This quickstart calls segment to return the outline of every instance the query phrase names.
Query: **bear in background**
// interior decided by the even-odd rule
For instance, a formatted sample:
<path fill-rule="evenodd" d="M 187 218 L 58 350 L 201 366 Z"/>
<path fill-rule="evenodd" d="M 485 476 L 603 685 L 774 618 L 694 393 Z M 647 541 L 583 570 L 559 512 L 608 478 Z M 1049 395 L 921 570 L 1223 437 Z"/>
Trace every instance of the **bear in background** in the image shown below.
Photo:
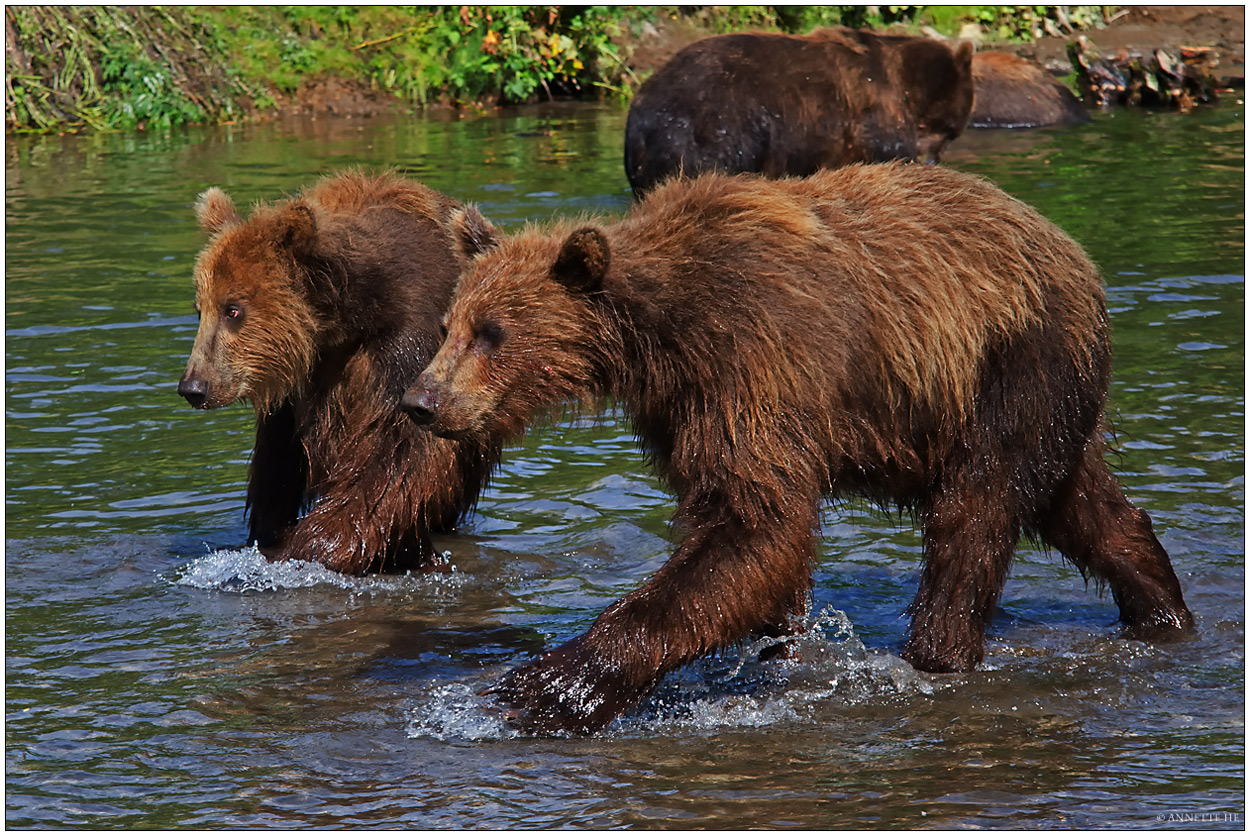
<path fill-rule="evenodd" d="M 526 425 L 559 403 L 610 398 L 622 405 L 659 474 L 676 495 L 677 551 L 654 576 L 601 614 L 588 631 L 509 673 L 495 690 L 516 726 L 539 733 L 598 730 L 647 695 L 668 671 L 753 635 L 784 635 L 807 611 L 823 498 L 852 495 L 912 511 L 923 527 L 924 563 L 902 657 L 924 671 L 967 671 L 982 661 L 984 636 L 1020 536 L 1036 538 L 1060 550 L 1082 574 L 1108 586 L 1132 637 L 1173 638 L 1193 625 L 1176 575 L 1144 512 L 1131 505 L 1104 460 L 1110 353 L 1103 286 L 1096 270 L 1079 246 L 1036 212 L 980 178 L 930 165 L 860 165 L 782 180 L 716 174 L 668 181 L 615 224 L 529 229 L 484 248 L 462 278 L 445 320 L 447 335 L 435 358 L 402 399 L 405 409 L 439 435 L 479 444 L 520 435 Z M 484 238 L 469 227 L 465 250 L 481 252 Z"/>
<path fill-rule="evenodd" d="M 450 530 L 473 505 L 498 455 L 495 445 L 442 440 L 414 426 L 398 408 L 404 390 L 431 359 L 440 341 L 439 324 L 465 260 L 451 229 L 491 231 L 476 210 L 398 176 L 351 172 L 325 178 L 294 198 L 256 209 L 244 220 L 223 190 L 213 187 L 200 196 L 196 208 L 200 226 L 213 237 L 198 257 L 194 277 L 200 325 L 178 391 L 194 408 L 213 409 L 246 399 L 256 412 L 256 440 L 248 478 L 249 538 L 273 558 L 313 560 L 339 572 L 400 571 L 437 563 L 429 532 Z"/>
<path fill-rule="evenodd" d="M 1040 66 L 1014 55 L 1001 52 L 976 53 L 971 63 L 976 96 L 967 126 L 978 128 L 1022 128 L 1085 123 L 1092 119 L 1079 99 L 1061 82 Z"/>
<path fill-rule="evenodd" d="M 954 49 L 939 41 L 834 27 L 799 36 L 751 33 L 708 37 L 681 50 L 639 88 L 628 113 L 624 156 L 626 173 L 636 196 L 673 174 L 693 176 L 706 171 L 763 173 L 766 177 L 805 176 L 823 168 L 900 159 L 936 162 L 944 146 L 962 133 L 973 104 L 972 45 L 965 42 Z"/>

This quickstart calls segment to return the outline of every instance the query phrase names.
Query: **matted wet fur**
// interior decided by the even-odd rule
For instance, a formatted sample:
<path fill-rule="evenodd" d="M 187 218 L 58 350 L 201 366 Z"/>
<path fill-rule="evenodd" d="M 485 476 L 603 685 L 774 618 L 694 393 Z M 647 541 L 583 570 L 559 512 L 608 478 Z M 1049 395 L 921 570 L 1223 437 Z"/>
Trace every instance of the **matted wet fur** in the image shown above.
<path fill-rule="evenodd" d="M 413 426 L 397 408 L 404 389 L 432 357 L 439 340 L 440 320 L 465 261 L 459 236 L 490 226 L 473 210 L 419 184 L 391 174 L 373 176 L 354 171 L 328 177 L 291 199 L 258 207 L 244 220 L 222 189 L 208 189 L 196 203 L 200 226 L 212 236 L 195 267 L 196 304 L 201 323 L 179 391 L 195 407 L 212 409 L 245 399 L 254 405 L 258 431 L 248 479 L 249 538 L 273 558 L 314 560 L 340 572 L 397 571 L 436 564 L 429 532 L 450 530 L 473 504 L 497 456 L 497 445 L 441 440 Z"/>
<path fill-rule="evenodd" d="M 610 397 L 623 405 L 658 472 L 676 495 L 677 552 L 650 580 L 606 610 L 587 632 L 510 673 L 496 691 L 519 727 L 540 732 L 599 729 L 647 694 L 667 671 L 754 634 L 778 634 L 807 609 L 822 498 L 854 494 L 912 510 L 924 529 L 924 567 L 902 656 L 925 671 L 968 671 L 982 660 L 985 628 L 1002 588 L 1016 543 L 1023 534 L 1057 547 L 1083 573 L 1109 586 L 1131 635 L 1168 637 L 1193 625 L 1175 574 L 1146 514 L 1131 506 L 1103 460 L 1109 346 L 1103 288 L 1097 271 L 1078 245 L 1040 215 L 980 178 L 935 167 L 891 164 L 852 167 L 785 181 L 711 175 L 664 184 L 617 223 L 527 229 L 473 259 L 446 317 L 447 339 L 404 398 L 404 407 L 439 434 L 462 439 L 514 438 L 536 417 L 560 402 Z"/>
<path fill-rule="evenodd" d="M 821 168 L 898 159 L 937 160 L 945 146 L 962 132 L 973 102 L 972 45 L 964 42 L 954 48 L 932 39 L 834 27 L 803 35 L 745 33 L 708 37 L 681 50 L 642 85 L 632 101 L 627 121 L 624 155 L 626 173 L 637 196 L 671 175 L 693 176 L 708 171 L 761 173 L 770 177 L 810 174 Z"/>

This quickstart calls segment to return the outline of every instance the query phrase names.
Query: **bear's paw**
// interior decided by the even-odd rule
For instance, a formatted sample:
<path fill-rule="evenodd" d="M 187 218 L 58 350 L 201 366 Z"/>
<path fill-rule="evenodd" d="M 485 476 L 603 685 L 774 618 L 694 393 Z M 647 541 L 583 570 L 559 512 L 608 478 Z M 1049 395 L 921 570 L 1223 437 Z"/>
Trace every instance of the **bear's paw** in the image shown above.
<path fill-rule="evenodd" d="M 604 728 L 615 718 L 638 702 L 650 689 L 650 682 L 639 683 L 622 667 L 602 657 L 585 637 L 580 636 L 509 672 L 500 683 L 485 692 L 505 707 L 505 721 L 523 733 L 547 736 L 566 734 L 588 734 Z"/>

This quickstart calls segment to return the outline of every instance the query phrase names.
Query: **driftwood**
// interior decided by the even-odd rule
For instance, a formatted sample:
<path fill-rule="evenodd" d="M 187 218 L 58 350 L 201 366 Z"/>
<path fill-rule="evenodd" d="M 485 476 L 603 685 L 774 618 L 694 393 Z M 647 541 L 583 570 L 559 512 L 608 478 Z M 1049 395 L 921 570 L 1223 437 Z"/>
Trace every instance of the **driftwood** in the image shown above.
<path fill-rule="evenodd" d="M 1077 74 L 1077 81 L 1085 102 L 1103 107 L 1118 105 L 1153 107 L 1172 107 L 1185 111 L 1197 104 L 1215 101 L 1220 84 L 1213 73 L 1219 56 L 1213 47 L 1182 47 L 1175 49 L 1136 50 L 1120 49 L 1109 55 L 1101 55 L 1096 47 L 1082 36 L 1068 44 L 1068 55 Z"/>

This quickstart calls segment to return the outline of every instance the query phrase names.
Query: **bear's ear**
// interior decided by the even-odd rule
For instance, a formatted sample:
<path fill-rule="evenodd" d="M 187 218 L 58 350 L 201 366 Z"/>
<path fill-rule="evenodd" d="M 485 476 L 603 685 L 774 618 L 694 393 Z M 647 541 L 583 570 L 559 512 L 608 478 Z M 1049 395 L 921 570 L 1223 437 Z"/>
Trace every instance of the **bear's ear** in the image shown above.
<path fill-rule="evenodd" d="M 277 237 L 278 242 L 298 259 L 302 259 L 312 253 L 317 239 L 317 226 L 315 216 L 311 207 L 301 202 L 293 202 L 287 206 L 278 219 Z"/>
<path fill-rule="evenodd" d="M 960 42 L 953 52 L 955 63 L 961 70 L 970 71 L 971 66 L 975 50 L 975 44 L 971 41 L 966 40 Z"/>
<path fill-rule="evenodd" d="M 232 199 L 221 189 L 217 187 L 211 187 L 198 196 L 195 206 L 196 215 L 201 229 L 211 234 L 216 234 L 228 227 L 240 224 L 241 219 L 236 210 Z"/>
<path fill-rule="evenodd" d="M 462 206 L 453 210 L 449 217 L 449 226 L 465 258 L 472 258 L 485 252 L 496 246 L 499 240 L 497 230 L 480 213 L 474 206 Z"/>
<path fill-rule="evenodd" d="M 564 243 L 551 270 L 551 275 L 555 280 L 571 290 L 582 293 L 593 293 L 600 290 L 610 262 L 609 244 L 601 231 L 595 228 L 587 227 L 573 232 Z"/>

